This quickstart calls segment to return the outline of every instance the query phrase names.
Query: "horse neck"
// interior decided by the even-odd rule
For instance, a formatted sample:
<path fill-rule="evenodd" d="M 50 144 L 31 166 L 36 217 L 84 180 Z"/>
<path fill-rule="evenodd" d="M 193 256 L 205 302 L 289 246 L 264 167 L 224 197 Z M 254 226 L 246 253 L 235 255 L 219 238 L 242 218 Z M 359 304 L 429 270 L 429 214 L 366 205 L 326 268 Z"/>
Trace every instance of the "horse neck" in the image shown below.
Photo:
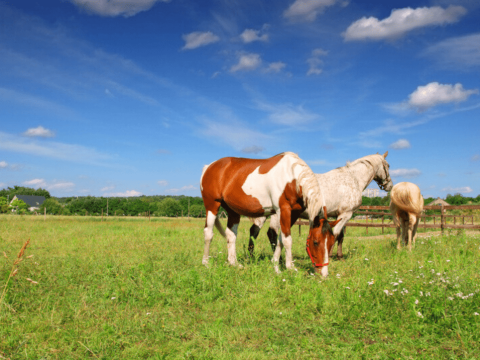
<path fill-rule="evenodd" d="M 349 170 L 356 179 L 358 183 L 360 190 L 361 191 L 365 190 L 375 177 L 376 169 L 371 165 L 367 163 L 360 162 L 354 165 L 353 165 L 348 168 Z"/>

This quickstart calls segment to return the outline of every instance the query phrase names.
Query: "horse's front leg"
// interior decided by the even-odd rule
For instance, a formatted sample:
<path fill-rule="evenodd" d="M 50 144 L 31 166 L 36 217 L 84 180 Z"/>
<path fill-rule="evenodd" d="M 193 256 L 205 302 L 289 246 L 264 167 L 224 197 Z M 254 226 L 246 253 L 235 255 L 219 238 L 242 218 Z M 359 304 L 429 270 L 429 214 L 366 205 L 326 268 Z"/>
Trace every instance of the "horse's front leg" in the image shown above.
<path fill-rule="evenodd" d="M 285 249 L 286 267 L 288 269 L 296 270 L 293 261 L 292 246 L 293 242 L 291 234 L 291 224 L 295 222 L 300 214 L 298 214 L 294 211 L 292 212 L 291 208 L 283 207 L 279 216 L 280 220 L 281 240 Z"/>
<path fill-rule="evenodd" d="M 257 218 L 253 218 L 254 222 L 250 229 L 250 233 L 249 244 L 248 249 L 251 256 L 253 257 L 254 253 L 255 241 L 257 238 L 261 229 L 266 221 L 266 217 L 259 217 Z"/>
<path fill-rule="evenodd" d="M 343 258 L 343 251 L 342 251 L 344 236 L 344 227 L 346 224 L 351 218 L 353 214 L 353 212 L 343 212 L 345 213 L 341 213 L 336 217 L 340 219 L 341 219 L 335 226 L 333 230 L 333 233 L 337 242 L 337 258 Z M 330 250 L 329 257 L 332 257 L 333 253 L 333 245 Z"/>

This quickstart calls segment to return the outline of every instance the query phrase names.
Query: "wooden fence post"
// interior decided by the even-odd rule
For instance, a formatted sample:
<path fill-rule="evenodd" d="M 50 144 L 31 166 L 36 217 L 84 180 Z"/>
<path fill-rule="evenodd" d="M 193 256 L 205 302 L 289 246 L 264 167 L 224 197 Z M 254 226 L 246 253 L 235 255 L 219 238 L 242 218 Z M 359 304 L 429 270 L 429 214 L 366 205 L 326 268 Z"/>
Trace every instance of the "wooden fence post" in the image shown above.
<path fill-rule="evenodd" d="M 301 224 L 299 223 L 298 227 L 299 225 L 299 236 L 301 236 Z"/>
<path fill-rule="evenodd" d="M 368 236 L 368 215 L 364 215 L 366 216 L 366 225 L 367 223 L 366 229 L 366 233 Z"/>
<path fill-rule="evenodd" d="M 384 215 L 382 215 L 382 234 L 384 234 L 384 226 L 383 228 L 384 222 Z"/>
<path fill-rule="evenodd" d="M 102 214 L 101 217 L 102 215 L 101 220 L 103 223 L 103 207 L 102 209 Z"/>
<path fill-rule="evenodd" d="M 441 204 L 441 232 L 443 236 L 445 226 L 444 221 L 445 221 L 444 212 L 444 206 L 445 205 Z"/>

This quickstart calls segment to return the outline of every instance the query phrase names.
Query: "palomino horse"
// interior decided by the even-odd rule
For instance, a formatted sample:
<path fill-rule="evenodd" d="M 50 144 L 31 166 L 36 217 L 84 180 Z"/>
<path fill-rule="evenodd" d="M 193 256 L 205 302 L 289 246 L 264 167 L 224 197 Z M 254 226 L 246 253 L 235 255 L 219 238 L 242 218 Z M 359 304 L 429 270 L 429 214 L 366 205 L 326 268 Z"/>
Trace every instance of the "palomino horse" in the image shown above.
<path fill-rule="evenodd" d="M 389 175 L 389 164 L 385 159 L 388 154 L 388 150 L 384 155 L 377 154 L 369 155 L 347 163 L 346 166 L 335 169 L 323 174 L 316 174 L 320 186 L 321 186 L 329 216 L 342 219 L 335 226 L 333 232 L 338 243 L 337 252 L 337 258 L 343 258 L 342 246 L 344 235 L 343 229 L 354 213 L 362 204 L 362 193 L 374 179 L 382 190 L 391 191 L 393 184 Z M 267 217 L 259 217 L 255 219 L 250 231 L 249 251 L 253 254 L 254 246 L 254 241 L 257 237 L 259 232 Z M 279 222 L 276 215 L 272 215 L 268 232 L 267 232 L 272 248 L 275 249 L 277 245 L 277 235 L 279 227 Z M 306 214 L 301 214 L 300 218 L 306 218 Z M 329 254 L 332 256 L 333 245 Z"/>
<path fill-rule="evenodd" d="M 294 269 L 292 258 L 292 239 L 290 231 L 291 226 L 305 210 L 310 223 L 310 230 L 313 229 L 315 218 L 323 211 L 324 199 L 316 177 L 308 165 L 294 153 L 286 152 L 267 159 L 251 159 L 231 157 L 222 158 L 204 167 L 200 181 L 201 192 L 207 214 L 204 232 L 205 243 L 203 261 L 203 265 L 208 265 L 210 244 L 213 236 L 213 226 L 215 225 L 219 231 L 227 240 L 228 260 L 231 265 L 237 265 L 235 243 L 241 214 L 254 218 L 275 214 L 278 218 L 281 231 L 280 244 L 275 251 L 273 261 L 277 272 L 282 245 L 286 249 L 286 269 Z M 225 232 L 216 216 L 221 205 L 228 213 L 227 228 Z M 321 272 L 325 277 L 328 273 L 328 267 L 323 265 Z M 326 243 L 324 235 L 322 245 Z"/>
<path fill-rule="evenodd" d="M 405 244 L 408 245 L 408 250 L 411 251 L 412 247 L 412 237 L 415 245 L 417 227 L 420 219 L 420 215 L 423 210 L 424 200 L 418 186 L 409 182 L 402 182 L 395 185 L 392 189 L 390 195 L 391 199 L 390 208 L 396 228 L 397 236 L 397 249 L 401 250 L 400 239 L 403 237 Z"/>

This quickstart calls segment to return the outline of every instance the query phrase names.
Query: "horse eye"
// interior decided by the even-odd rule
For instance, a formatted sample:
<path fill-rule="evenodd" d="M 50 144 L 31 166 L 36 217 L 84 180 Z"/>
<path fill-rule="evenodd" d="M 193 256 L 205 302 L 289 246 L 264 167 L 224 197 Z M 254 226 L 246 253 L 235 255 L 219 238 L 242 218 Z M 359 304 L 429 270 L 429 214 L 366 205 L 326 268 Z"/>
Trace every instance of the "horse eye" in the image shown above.
<path fill-rule="evenodd" d="M 318 246 L 318 242 L 319 241 L 315 240 L 313 242 L 315 246 Z"/>

